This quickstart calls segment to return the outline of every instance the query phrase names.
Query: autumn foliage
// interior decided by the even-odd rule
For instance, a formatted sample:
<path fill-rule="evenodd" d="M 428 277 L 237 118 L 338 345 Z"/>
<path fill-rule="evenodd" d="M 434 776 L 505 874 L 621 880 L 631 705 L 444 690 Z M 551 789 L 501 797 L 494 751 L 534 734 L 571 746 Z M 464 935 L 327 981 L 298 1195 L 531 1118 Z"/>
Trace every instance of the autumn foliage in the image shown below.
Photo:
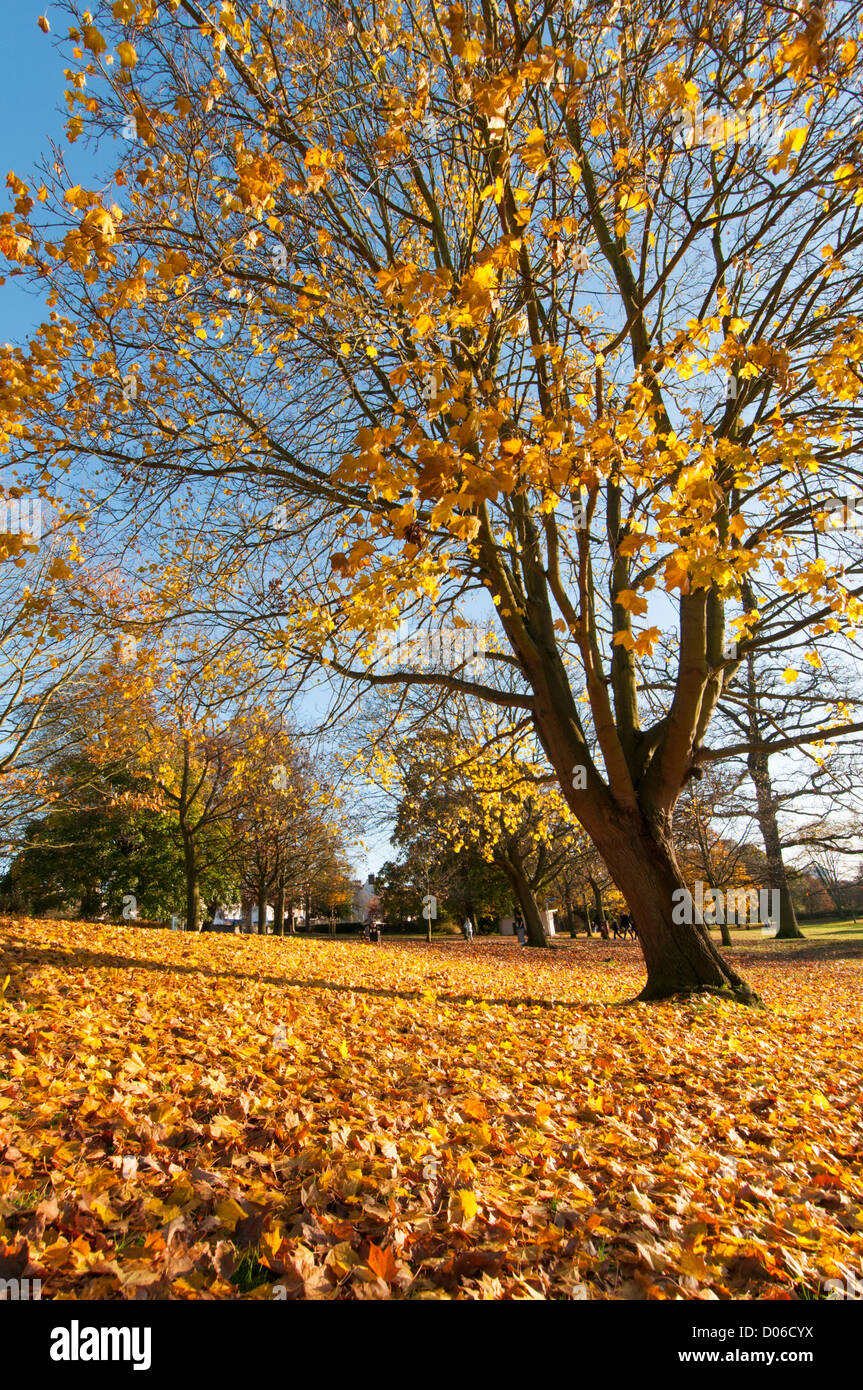
<path fill-rule="evenodd" d="M 737 954 L 771 1011 L 752 1013 L 711 995 L 682 1004 L 625 1005 L 644 978 L 636 947 L 579 942 L 551 952 L 520 954 L 514 942 L 354 944 L 193 936 L 24 919 L 5 922 L 0 930 L 0 1276 L 41 1277 L 45 1298 L 511 1298 L 782 1299 L 818 1296 L 825 1280 L 859 1268 L 863 1254 L 863 1188 L 859 1168 L 862 1070 L 859 1040 L 860 958 L 851 945 L 824 959 L 755 945 Z"/>

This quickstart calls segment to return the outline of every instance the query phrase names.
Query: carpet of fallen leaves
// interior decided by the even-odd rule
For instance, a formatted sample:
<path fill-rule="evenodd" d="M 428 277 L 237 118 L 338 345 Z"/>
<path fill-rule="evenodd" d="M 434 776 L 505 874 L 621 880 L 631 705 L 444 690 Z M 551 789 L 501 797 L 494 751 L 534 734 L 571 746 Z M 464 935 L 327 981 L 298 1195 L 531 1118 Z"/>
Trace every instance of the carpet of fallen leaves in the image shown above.
<path fill-rule="evenodd" d="M 205 935 L 18 919 L 0 925 L 0 1276 L 40 1277 L 43 1298 L 553 1298 L 624 1299 L 801 1298 L 818 1296 L 825 1279 L 859 1275 L 863 1261 L 863 1070 L 860 1039 L 861 945 L 755 946 L 730 953 L 765 999 L 770 1012 L 749 1011 L 715 998 L 656 1006 L 627 1004 L 644 981 L 637 944 L 580 941 L 549 952 L 522 950 L 512 940 L 366 943 Z"/>

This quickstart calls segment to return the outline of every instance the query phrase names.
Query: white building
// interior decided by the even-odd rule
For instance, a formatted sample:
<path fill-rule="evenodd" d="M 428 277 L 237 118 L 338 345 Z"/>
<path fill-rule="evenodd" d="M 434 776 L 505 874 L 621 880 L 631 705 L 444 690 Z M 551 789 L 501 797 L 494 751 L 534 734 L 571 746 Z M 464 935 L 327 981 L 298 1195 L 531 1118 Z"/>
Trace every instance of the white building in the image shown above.
<path fill-rule="evenodd" d="M 540 909 L 539 914 L 545 928 L 546 933 L 550 938 L 556 935 L 554 918 L 556 910 L 550 909 Z M 499 934 L 507 936 L 515 935 L 515 918 L 512 914 L 499 918 Z"/>
<path fill-rule="evenodd" d="M 351 885 L 353 890 L 352 911 L 353 920 L 359 922 L 365 922 L 371 904 L 377 897 L 375 886 L 375 874 L 369 874 L 366 881 L 354 880 Z"/>

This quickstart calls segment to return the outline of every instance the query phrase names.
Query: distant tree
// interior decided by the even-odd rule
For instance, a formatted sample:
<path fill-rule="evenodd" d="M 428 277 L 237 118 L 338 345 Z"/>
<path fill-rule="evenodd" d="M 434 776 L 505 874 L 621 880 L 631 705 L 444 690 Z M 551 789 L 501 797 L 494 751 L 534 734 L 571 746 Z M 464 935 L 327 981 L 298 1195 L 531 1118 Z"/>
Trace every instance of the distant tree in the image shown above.
<path fill-rule="evenodd" d="M 101 794 L 90 779 L 89 806 L 53 810 L 27 825 L 22 847 L 12 861 L 0 888 L 7 905 L 40 913 L 51 910 L 58 914 L 79 913 L 82 918 L 119 917 L 125 904 L 133 917 L 160 918 L 176 911 L 183 898 L 184 873 L 182 856 L 174 835 L 170 817 L 122 798 L 133 788 L 128 778 L 117 772 L 104 784 Z"/>
<path fill-rule="evenodd" d="M 466 849 L 457 851 L 443 843 L 430 857 L 425 837 L 419 836 L 416 840 L 399 838 L 396 842 L 401 852 L 400 860 L 385 862 L 377 876 L 382 908 L 389 921 L 416 920 L 421 928 L 428 930 L 428 921 L 421 916 L 423 898 L 429 892 L 436 898 L 437 921 L 461 921 L 467 913 L 478 921 L 483 918 L 497 918 L 510 912 L 516 905 L 511 885 L 499 867 L 488 863 L 479 855 Z"/>
<path fill-rule="evenodd" d="M 528 940 L 535 947 L 549 944 L 536 896 L 550 884 L 568 852 L 586 839 L 551 776 L 542 750 L 530 729 L 503 711 L 488 710 L 479 702 L 456 698 L 437 711 L 437 720 L 413 725 L 403 736 L 397 724 L 380 731 L 373 748 L 372 776 L 397 788 L 394 841 L 410 846 L 414 855 L 423 847 L 428 861 L 440 859 L 446 846 L 457 854 L 466 849 L 503 873 L 526 924 Z M 418 696 L 415 708 L 422 710 L 425 702 Z"/>
<path fill-rule="evenodd" d="M 740 821 L 753 820 L 764 844 L 766 884 L 779 893 L 780 915 L 778 939 L 802 939 L 795 908 L 789 864 L 795 850 L 822 848 L 827 854 L 855 853 L 856 837 L 852 826 L 838 823 L 851 820 L 859 781 L 859 735 L 854 728 L 863 706 L 859 675 L 841 646 L 835 652 L 811 653 L 799 671 L 790 664 L 792 652 L 761 655 L 751 651 L 723 695 L 718 722 L 727 729 L 732 750 L 736 733 L 741 764 L 747 769 L 753 795 L 749 799 L 732 762 L 726 765 L 721 785 L 732 785 Z M 714 796 L 702 797 L 703 805 L 716 800 L 718 765 L 706 763 Z M 819 802 L 829 805 L 829 814 L 812 812 Z M 827 739 L 817 737 L 826 726 L 832 731 Z M 850 743 L 842 738 L 843 726 L 849 730 Z"/>
<path fill-rule="evenodd" d="M 38 540 L 20 532 L 7 533 L 1 528 L 9 522 L 0 520 L 0 849 L 14 847 L 18 832 L 38 811 L 52 805 L 52 787 L 47 765 L 58 757 L 59 747 L 40 737 L 45 721 L 68 687 L 107 642 L 106 636 L 87 621 L 82 602 L 92 578 L 80 562 L 75 545 L 56 530 Z M 12 505 L 32 511 L 41 501 L 16 499 Z M 0 498 L 0 515 L 9 511 L 9 499 Z"/>

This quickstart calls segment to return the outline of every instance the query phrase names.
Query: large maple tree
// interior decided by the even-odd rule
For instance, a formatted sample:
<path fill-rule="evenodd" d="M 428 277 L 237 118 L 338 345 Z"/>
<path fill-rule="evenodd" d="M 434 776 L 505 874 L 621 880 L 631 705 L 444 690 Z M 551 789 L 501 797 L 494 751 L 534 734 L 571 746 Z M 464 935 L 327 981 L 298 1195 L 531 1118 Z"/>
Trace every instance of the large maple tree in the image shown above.
<path fill-rule="evenodd" d="M 862 592 L 854 531 L 837 529 L 833 507 L 857 477 L 863 175 L 859 122 L 859 5 L 791 7 L 633 0 L 625 6 L 469 3 L 358 7 L 122 0 L 72 14 L 69 136 L 125 139 L 111 189 L 72 187 L 59 160 L 38 189 L 11 175 L 15 207 L 0 224 L 0 246 L 19 271 L 49 277 L 55 316 L 27 349 L 2 350 L 8 448 L 21 463 L 99 459 L 145 491 L 219 497 L 200 527 L 195 576 L 225 611 L 239 608 L 240 570 L 222 563 L 238 514 L 222 495 L 252 497 L 257 519 L 236 524 L 298 596 L 280 609 L 269 589 L 246 582 L 246 615 L 282 653 L 301 649 L 352 679 L 438 683 L 529 714 L 562 791 L 632 908 L 647 966 L 646 999 L 702 988 L 754 995 L 699 924 L 672 921 L 673 894 L 683 885 L 671 838 L 673 806 L 704 756 L 712 716 L 730 674 L 747 653 L 810 633 L 812 665 L 824 634 L 853 637 Z M 494 608 L 500 639 L 483 670 L 392 671 L 376 664 L 372 644 L 408 604 L 427 616 L 470 612 L 481 592 Z"/>

